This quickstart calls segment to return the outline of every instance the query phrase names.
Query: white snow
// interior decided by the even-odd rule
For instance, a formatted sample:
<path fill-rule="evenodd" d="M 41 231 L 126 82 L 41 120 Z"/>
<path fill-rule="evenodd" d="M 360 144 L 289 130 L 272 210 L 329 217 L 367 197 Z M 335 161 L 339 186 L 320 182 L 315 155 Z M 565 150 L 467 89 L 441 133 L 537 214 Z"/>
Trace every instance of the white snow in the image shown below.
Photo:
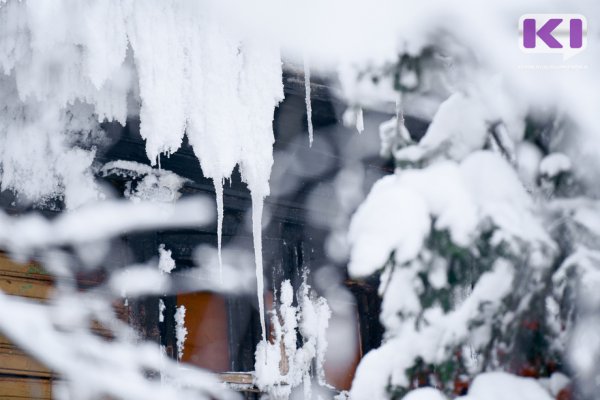
<path fill-rule="evenodd" d="M 600 272 L 598 265 L 600 258 L 600 253 L 597 249 L 589 248 L 580 244 L 563 262 L 553 276 L 554 291 L 558 294 L 565 291 L 566 287 L 571 287 L 578 291 L 578 301 L 582 310 L 577 323 L 570 331 L 567 339 L 568 359 L 571 365 L 580 377 L 579 382 L 586 382 L 597 375 L 597 357 L 600 352 L 600 340 L 598 340 L 597 328 L 600 323 L 596 310 L 600 302 L 600 296 L 597 289 L 600 279 Z M 577 201 L 579 207 L 584 209 L 588 207 L 582 205 L 581 201 Z M 589 209 L 589 215 L 595 217 L 596 213 Z M 587 226 L 583 225 L 585 230 Z"/>
<path fill-rule="evenodd" d="M 489 220 L 501 231 L 502 239 L 520 238 L 552 248 L 552 242 L 542 227 L 541 222 L 533 213 L 533 203 L 511 166 L 498 154 L 487 151 L 478 151 L 467 156 L 460 164 L 450 161 L 441 161 L 423 169 L 400 170 L 394 175 L 384 177 L 375 184 L 364 203 L 357 210 L 352 220 L 348 237 L 352 247 L 349 268 L 350 274 L 354 276 L 366 276 L 383 267 L 393 251 L 397 265 L 415 259 L 421 250 L 423 242 L 429 233 L 433 217 L 436 230 L 448 230 L 454 242 L 462 246 L 468 246 L 480 228 Z"/>
<path fill-rule="evenodd" d="M 341 392 L 332 398 L 335 400 L 348 400 L 349 398 L 349 392 L 347 391 L 341 391 Z"/>
<path fill-rule="evenodd" d="M 211 246 L 205 244 L 197 247 L 194 253 L 194 258 L 197 265 L 203 266 L 195 271 L 186 272 L 187 270 L 181 271 L 178 275 L 187 275 L 190 280 L 197 283 L 205 282 L 207 288 L 221 292 L 236 293 L 250 293 L 256 291 L 256 278 L 254 258 L 252 252 L 245 248 L 241 248 L 235 245 L 229 246 L 223 249 L 222 256 L 222 268 L 220 268 L 218 250 Z"/>
<path fill-rule="evenodd" d="M 417 291 L 413 287 L 418 282 L 417 277 L 418 268 L 403 268 L 392 271 L 386 268 L 386 272 L 392 276 L 386 275 L 382 276 L 382 280 L 389 289 L 379 294 L 383 296 L 379 318 L 385 328 L 393 334 L 399 330 L 405 322 L 404 317 L 409 318 L 417 316 L 421 310 L 421 306 Z M 400 311 L 403 317 L 402 319 L 397 316 Z"/>
<path fill-rule="evenodd" d="M 212 375 L 190 366 L 186 371 L 180 370 L 172 359 L 163 357 L 155 343 L 139 342 L 129 327 L 115 317 L 110 305 L 102 302 L 100 298 L 90 295 L 63 295 L 54 301 L 46 304 L 18 298 L 0 293 L 0 323 L 3 333 L 14 343 L 69 382 L 68 387 L 69 394 L 81 399 L 102 397 L 157 400 L 171 398 L 190 400 L 215 398 L 238 399 L 236 395 L 227 391 Z M 101 321 L 105 327 L 111 327 L 118 336 L 116 340 L 107 341 L 89 329 L 92 320 Z M 148 370 L 160 371 L 165 380 L 158 380 L 147 377 Z"/>
<path fill-rule="evenodd" d="M 463 397 L 458 398 L 462 400 L 551 400 L 552 398 L 548 392 L 534 379 L 521 377 L 502 372 L 490 372 L 478 375 L 474 380 L 470 386 L 468 395 Z"/>
<path fill-rule="evenodd" d="M 125 193 L 139 203 L 132 207 L 118 203 L 94 204 L 107 196 L 93 178 L 93 162 L 102 138 L 98 123 L 106 120 L 124 123 L 139 103 L 142 135 L 151 164 L 177 151 L 186 133 L 204 172 L 215 184 L 217 194 L 219 270 L 223 271 L 221 252 L 223 201 L 218 189 L 238 164 L 252 194 L 255 266 L 263 339 L 267 347 L 264 320 L 261 221 L 272 163 L 272 112 L 282 97 L 280 44 L 267 39 L 273 36 L 292 49 L 302 49 L 317 69 L 321 61 L 342 71 L 342 90 L 357 111 L 366 103 L 394 103 L 397 98 L 390 75 L 375 81 L 377 66 L 395 63 L 399 48 L 414 56 L 433 45 L 455 62 L 430 104 L 417 97 L 415 102 L 429 113 L 442 103 L 421 143 L 398 150 L 397 144 L 408 136 L 402 126 L 383 150 L 405 160 L 429 161 L 449 157 L 447 164 L 422 171 L 404 172 L 378 183 L 354 219 L 350 236 L 353 243 L 351 274 L 361 277 L 383 267 L 391 253 L 408 268 L 402 275 L 389 274 L 390 279 L 405 282 L 418 271 L 423 242 L 435 218 L 435 229 L 447 229 L 457 243 L 466 245 L 486 220 L 501 230 L 495 240 L 535 242 L 550 248 L 550 241 L 531 211 L 535 206 L 503 158 L 488 153 L 468 154 L 486 144 L 488 124 L 502 121 L 500 136 L 510 162 L 515 158 L 534 184 L 536 173 L 551 176 L 570 169 L 587 169 L 583 159 L 597 161 L 598 150 L 586 144 L 597 142 L 598 74 L 593 70 L 528 71 L 518 67 L 530 62 L 515 46 L 515 19 L 535 7 L 541 12 L 552 12 L 561 2 L 535 0 L 533 5 L 516 0 L 491 2 L 464 0 L 460 6 L 440 0 L 425 8 L 420 1 L 378 2 L 365 12 L 364 1 L 311 2 L 298 13 L 306 18 L 287 19 L 288 10 L 276 3 L 168 1 L 108 0 L 101 2 L 62 0 L 47 2 L 1 0 L 0 5 L 0 141 L 0 189 L 15 191 L 19 201 L 39 203 L 61 196 L 70 212 L 50 221 L 34 215 L 19 219 L 0 213 L 0 242 L 13 252 L 28 255 L 51 248 L 88 245 L 132 230 L 178 226 L 196 227 L 209 221 L 211 214 L 199 201 L 149 205 L 145 200 L 176 201 L 181 183 L 151 171 Z M 74 383 L 72 397 L 84 399 L 91 389 L 117 398 L 193 398 L 144 381 L 140 359 L 148 355 L 129 346 L 117 347 L 119 357 L 111 358 L 106 346 L 56 328 L 47 313 L 49 305 L 39 307 L 0 296 L 3 330 Z M 567 158 L 554 154 L 539 162 L 535 153 L 527 166 L 519 148 L 512 145 L 523 136 L 521 113 L 532 105 L 559 111 L 575 122 L 571 135 L 576 143 Z M 105 360 L 132 385 L 117 385 L 91 360 Z M 575 212 L 577 223 L 595 228 L 597 221 L 591 208 Z M 581 65 L 592 64 L 599 56 L 593 40 L 579 56 Z M 408 293 L 402 303 L 390 291 L 388 301 L 411 311 L 416 309 Z M 596 5 L 575 4 L 572 11 L 595 16 Z M 92 378 L 77 386 L 77 372 L 87 369 Z M 442 286 L 444 268 L 428 272 Z M 391 305 L 384 319 L 393 327 Z M 31 331 L 41 332 L 35 341 L 27 334 Z M 370 72 L 356 80 L 365 65 Z M 360 132 L 363 127 L 357 115 L 355 125 Z M 62 359 L 50 352 L 59 348 Z"/>
<path fill-rule="evenodd" d="M 472 150 L 459 161 L 440 160 L 422 169 L 397 170 L 394 175 L 384 177 L 377 182 L 352 219 L 349 235 L 351 250 L 349 269 L 351 276 L 363 277 L 383 268 L 379 293 L 383 297 L 380 318 L 386 330 L 384 345 L 368 353 L 360 363 L 351 389 L 351 399 L 384 398 L 387 384 L 409 386 L 405 372 L 419 356 L 428 363 L 436 363 L 448 357 L 447 351 L 467 342 L 474 349 L 481 349 L 489 340 L 491 332 L 487 322 L 476 328 L 470 326 L 470 321 L 479 315 L 481 305 L 486 303 L 486 316 L 502 311 L 502 301 L 513 286 L 514 266 L 507 260 L 500 258 L 496 261 L 493 270 L 484 274 L 477 282 L 473 290 L 454 310 L 444 313 L 439 305 L 423 310 L 419 296 L 423 287 L 419 275 L 426 272 L 434 287 L 444 287 L 447 283 L 447 262 L 423 247 L 433 222 L 435 230 L 447 230 L 454 244 L 468 248 L 475 237 L 491 223 L 496 229 L 495 241 L 500 239 L 518 251 L 520 243 L 529 243 L 531 255 L 529 263 L 532 268 L 543 264 L 555 245 L 543 228 L 541 219 L 535 215 L 534 204 L 509 163 L 498 153 Z M 417 330 L 415 321 L 418 316 L 423 321 Z M 388 258 L 394 255 L 393 263 L 388 263 Z"/>
<path fill-rule="evenodd" d="M 423 316 L 426 323 L 420 330 L 416 329 L 414 319 L 415 303 L 406 308 L 405 297 L 415 290 L 415 285 L 400 286 L 388 285 L 388 291 L 403 293 L 395 298 L 402 302 L 394 305 L 390 299 L 385 304 L 385 295 L 383 307 L 396 311 L 392 314 L 382 309 L 382 321 L 387 329 L 386 333 L 388 338 L 382 346 L 367 353 L 358 366 L 350 394 L 351 399 L 359 400 L 377 398 L 385 398 L 387 384 L 408 386 L 408 379 L 404 372 L 411 366 L 416 358 L 420 357 L 426 362 L 434 362 L 444 359 L 455 346 L 465 340 L 471 341 L 476 349 L 490 334 L 485 324 L 479 329 L 468 330 L 469 322 L 476 317 L 482 304 L 486 304 L 486 310 L 491 314 L 500 310 L 502 299 L 512 290 L 514 270 L 511 264 L 500 258 L 492 271 L 484 274 L 476 284 L 471 295 L 455 310 L 443 315 L 441 309 L 435 307 L 428 310 Z M 399 318 L 398 313 L 407 313 L 407 320 L 401 324 L 397 322 Z M 406 274 L 405 269 L 397 269 L 394 273 Z M 407 273 L 415 273 L 415 265 Z"/>
<path fill-rule="evenodd" d="M 158 249 L 159 255 L 159 261 L 158 266 L 159 270 L 163 273 L 169 274 L 173 270 L 177 267 L 172 257 L 172 251 L 166 249 L 164 244 L 161 244 Z"/>
<path fill-rule="evenodd" d="M 312 382 L 314 377 L 321 386 L 326 385 L 323 368 L 327 346 L 326 333 L 331 315 L 331 311 L 324 298 L 315 296 L 309 285 L 305 281 L 296 296 L 295 296 L 290 283 L 288 279 L 281 284 L 278 305 L 273 313 L 272 320 L 274 335 L 273 341 L 262 341 L 258 344 L 255 355 L 255 384 L 262 390 L 277 398 L 288 399 L 293 389 L 302 385 L 304 392 L 304 398 L 311 398 Z M 299 348 L 297 343 L 298 333 L 302 336 L 302 344 Z M 299 306 L 292 306 L 295 297 Z"/>
<path fill-rule="evenodd" d="M 177 355 L 177 359 L 180 360 L 183 356 L 185 341 L 187 337 L 188 332 L 185 326 L 185 319 L 186 309 L 184 305 L 176 307 L 175 318 L 176 325 L 175 330 L 176 335 Z"/>
<path fill-rule="evenodd" d="M 126 231 L 131 231 L 151 229 L 163 229 L 180 226 L 195 227 L 208 224 L 213 220 L 214 211 L 207 199 L 202 197 L 195 197 L 181 200 L 173 204 L 146 202 L 137 204 L 127 201 L 104 201 L 97 204 L 91 204 L 76 210 L 62 214 L 52 220 L 48 220 L 37 214 L 30 214 L 24 217 L 10 217 L 0 212 L 0 241 L 9 249 L 17 254 L 27 254 L 38 248 L 57 246 L 68 244 L 83 244 L 105 240 L 121 234 Z"/>
<path fill-rule="evenodd" d="M 571 382 L 571 379 L 564 374 L 559 372 L 555 372 L 548 378 L 541 378 L 537 381 L 547 390 L 548 390 L 553 397 L 557 397 L 561 390 L 568 386 Z"/>
<path fill-rule="evenodd" d="M 0 156 L 2 167 L 2 189 L 10 189 L 22 194 L 28 201 L 39 202 L 51 197 L 64 196 L 68 208 L 76 208 L 89 201 L 101 198 L 90 171 L 91 163 L 95 153 L 92 147 L 98 132 L 98 122 L 105 119 L 126 122 L 126 97 L 131 83 L 131 64 L 125 60 L 127 40 L 124 34 L 119 2 L 112 1 L 102 5 L 86 5 L 58 2 L 41 7 L 25 2 L 12 2 L 0 6 L 1 43 L 0 48 L 0 63 L 5 74 L 1 79 L 0 108 L 0 142 L 3 152 Z M 71 145 L 78 142 L 87 143 L 84 147 Z"/>
<path fill-rule="evenodd" d="M 118 160 L 107 163 L 101 168 L 100 173 L 105 176 L 114 175 L 129 178 L 137 182 L 130 181 L 126 183 L 125 197 L 135 202 L 146 201 L 173 202 L 179 199 L 181 195 L 180 191 L 183 186 L 188 180 L 170 171 L 161 168 L 157 169 L 151 167 L 147 165 L 135 162 L 122 160 Z"/>
<path fill-rule="evenodd" d="M 446 400 L 446 396 L 438 390 L 433 388 L 420 388 L 411 391 L 405 396 L 401 400 Z"/>
<path fill-rule="evenodd" d="M 415 258 L 421 249 L 425 237 L 429 234 L 430 226 L 430 219 L 425 200 L 419 193 L 397 184 L 397 176 L 388 176 L 383 178 L 374 185 L 366 200 L 359 208 L 353 218 L 350 226 L 349 239 L 352 247 L 350 262 L 348 268 L 351 276 L 366 276 L 385 265 L 392 251 L 395 251 L 395 259 L 399 264 Z"/>
<path fill-rule="evenodd" d="M 483 148 L 487 135 L 487 131 L 484 111 L 477 99 L 473 99 L 461 93 L 456 93 L 441 104 L 430 125 L 425 135 L 418 144 L 400 149 L 393 154 L 398 160 L 418 161 L 424 158 L 433 158 L 442 155 L 454 160 L 460 161 L 473 151 Z"/>
<path fill-rule="evenodd" d="M 342 116 L 342 120 L 343 124 L 347 127 L 354 127 L 360 135 L 364 130 L 364 118 L 363 111 L 362 107 L 357 106 L 347 107 Z"/>
<path fill-rule="evenodd" d="M 381 144 L 380 151 L 380 155 L 387 158 L 396 153 L 398 148 L 412 142 L 410 134 L 401 119 L 395 116 L 379 125 L 379 136 Z"/>
<path fill-rule="evenodd" d="M 552 242 L 542 226 L 539 218 L 534 216 L 534 203 L 523 186 L 513 168 L 498 154 L 485 151 L 479 151 L 472 154 L 464 160 L 460 167 L 470 193 L 479 211 L 479 219 L 490 218 L 494 224 L 510 235 L 527 241 L 544 243 L 547 247 L 552 247 Z"/>
<path fill-rule="evenodd" d="M 517 170 L 519 177 L 525 186 L 530 190 L 536 187 L 539 173 L 539 166 L 543 156 L 541 150 L 533 144 L 525 141 L 518 144 L 516 148 Z"/>
<path fill-rule="evenodd" d="M 473 194 L 468 192 L 468 185 L 461 170 L 462 165 L 458 165 L 450 161 L 436 163 L 425 169 L 400 171 L 398 175 L 398 183 L 417 191 L 422 195 L 431 216 L 436 218 L 435 226 L 436 230 L 448 230 L 454 242 L 465 247 L 469 243 L 478 222 L 476 211 L 476 205 L 473 200 Z"/>
<path fill-rule="evenodd" d="M 548 155 L 542 159 L 539 165 L 539 170 L 540 174 L 551 178 L 556 176 L 560 173 L 567 172 L 572 169 L 572 164 L 570 158 L 562 153 L 556 152 Z"/>
<path fill-rule="evenodd" d="M 169 282 L 165 276 L 154 268 L 146 266 L 131 266 L 112 273 L 108 284 L 112 291 L 117 295 L 124 297 L 137 297 L 142 295 L 158 293 L 164 293 L 168 286 Z"/>
<path fill-rule="evenodd" d="M 307 118 L 307 125 L 309 136 L 309 147 L 312 147 L 313 139 L 312 109 L 311 99 L 310 68 L 310 64 L 308 58 L 304 56 L 304 72 L 305 94 L 305 99 Z"/>
<path fill-rule="evenodd" d="M 159 299 L 159 310 L 158 308 L 159 314 L 159 321 L 160 323 L 164 322 L 164 312 L 166 308 L 163 299 Z M 161 348 L 161 354 L 163 350 L 165 349 Z"/>
<path fill-rule="evenodd" d="M 364 126 L 363 109 L 361 108 L 359 108 L 357 112 L 356 122 L 355 126 L 359 134 L 363 132 L 364 130 Z"/>

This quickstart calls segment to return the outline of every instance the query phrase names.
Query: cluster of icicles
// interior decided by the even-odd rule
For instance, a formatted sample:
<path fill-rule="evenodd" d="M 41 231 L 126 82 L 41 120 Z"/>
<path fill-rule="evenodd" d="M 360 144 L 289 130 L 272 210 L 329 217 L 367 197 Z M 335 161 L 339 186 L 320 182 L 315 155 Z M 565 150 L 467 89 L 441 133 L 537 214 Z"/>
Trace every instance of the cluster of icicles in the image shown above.
<path fill-rule="evenodd" d="M 272 165 L 273 123 L 274 109 L 283 98 L 282 71 L 279 47 L 265 39 L 249 36 L 226 24 L 206 2 L 150 0 L 54 0 L 50 2 L 16 1 L 0 2 L 0 69 L 4 74 L 0 79 L 0 142 L 3 149 L 10 148 L 28 159 L 42 159 L 44 166 L 26 165 L 4 151 L 0 155 L 2 188 L 25 192 L 33 199 L 62 191 L 69 207 L 83 203 L 68 200 L 83 186 L 82 178 L 73 177 L 73 169 L 89 174 L 94 149 L 80 149 L 67 159 L 75 131 L 92 131 L 98 122 L 115 120 L 124 124 L 128 115 L 136 111 L 126 107 L 139 101 L 140 132 L 146 143 L 146 153 L 154 166 L 163 154 L 168 155 L 178 150 L 185 134 L 200 163 L 203 173 L 214 181 L 218 211 L 218 239 L 220 252 L 223 214 L 223 184 L 237 165 L 251 193 L 258 298 L 261 313 L 264 317 L 261 230 L 263 200 L 269 193 L 269 178 Z M 53 182 L 53 186 L 37 192 L 27 191 L 28 187 L 39 182 Z"/>

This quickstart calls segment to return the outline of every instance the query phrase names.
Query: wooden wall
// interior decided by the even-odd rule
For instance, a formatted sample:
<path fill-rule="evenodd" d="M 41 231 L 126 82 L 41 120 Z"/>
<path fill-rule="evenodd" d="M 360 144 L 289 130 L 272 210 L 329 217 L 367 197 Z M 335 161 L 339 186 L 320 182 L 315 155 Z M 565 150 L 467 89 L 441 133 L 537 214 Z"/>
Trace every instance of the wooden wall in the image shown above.
<path fill-rule="evenodd" d="M 0 399 L 6 400 L 27 399 L 50 399 L 52 382 L 55 378 L 49 370 L 16 347 L 5 337 L 0 332 Z M 52 291 L 52 279 L 37 265 L 33 263 L 19 264 L 12 261 L 4 254 L 0 254 L 0 288 L 5 294 L 24 297 L 38 301 L 46 301 Z"/>

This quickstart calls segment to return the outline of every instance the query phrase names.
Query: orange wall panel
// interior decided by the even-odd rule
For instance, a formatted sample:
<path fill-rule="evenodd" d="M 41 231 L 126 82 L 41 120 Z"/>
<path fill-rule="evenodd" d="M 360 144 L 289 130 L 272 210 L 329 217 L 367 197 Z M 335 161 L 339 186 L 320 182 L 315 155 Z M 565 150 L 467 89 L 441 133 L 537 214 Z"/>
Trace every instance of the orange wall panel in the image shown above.
<path fill-rule="evenodd" d="M 184 347 L 182 361 L 216 372 L 224 372 L 229 370 L 229 357 L 228 334 L 227 312 L 225 300 L 220 296 L 208 293 L 194 293 L 177 296 L 178 306 L 184 305 L 186 309 L 185 324 L 188 332 Z"/>

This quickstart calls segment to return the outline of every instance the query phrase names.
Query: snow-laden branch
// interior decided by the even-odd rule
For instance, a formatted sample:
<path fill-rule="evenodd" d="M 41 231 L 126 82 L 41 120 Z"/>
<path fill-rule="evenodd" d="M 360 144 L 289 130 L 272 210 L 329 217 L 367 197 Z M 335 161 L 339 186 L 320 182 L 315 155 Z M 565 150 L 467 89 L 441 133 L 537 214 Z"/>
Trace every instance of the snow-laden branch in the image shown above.
<path fill-rule="evenodd" d="M 228 391 L 210 374 L 189 366 L 183 368 L 160 353 L 158 346 L 148 343 L 138 343 L 121 335 L 111 341 L 89 331 L 94 314 L 89 311 L 98 305 L 86 304 L 93 299 L 80 296 L 63 297 L 59 301 L 46 305 L 13 298 L 0 293 L 0 318 L 2 331 L 15 343 L 55 372 L 66 386 L 57 386 L 57 392 L 65 398 L 90 399 L 106 396 L 125 399 L 151 399 L 162 400 L 166 398 L 189 399 L 237 399 L 236 395 Z M 98 314 L 110 320 L 111 311 L 102 308 Z"/>
<path fill-rule="evenodd" d="M 9 216 L 4 213 L 0 214 L 0 246 L 18 254 L 26 255 L 37 249 L 89 243 L 104 240 L 130 232 L 135 231 L 181 227 L 198 227 L 210 223 L 214 218 L 214 212 L 208 200 L 202 197 L 185 198 L 173 204 L 169 204 L 150 202 L 134 203 L 126 201 L 103 201 L 62 214 L 51 221 L 37 214 L 30 214 L 20 217 Z"/>

